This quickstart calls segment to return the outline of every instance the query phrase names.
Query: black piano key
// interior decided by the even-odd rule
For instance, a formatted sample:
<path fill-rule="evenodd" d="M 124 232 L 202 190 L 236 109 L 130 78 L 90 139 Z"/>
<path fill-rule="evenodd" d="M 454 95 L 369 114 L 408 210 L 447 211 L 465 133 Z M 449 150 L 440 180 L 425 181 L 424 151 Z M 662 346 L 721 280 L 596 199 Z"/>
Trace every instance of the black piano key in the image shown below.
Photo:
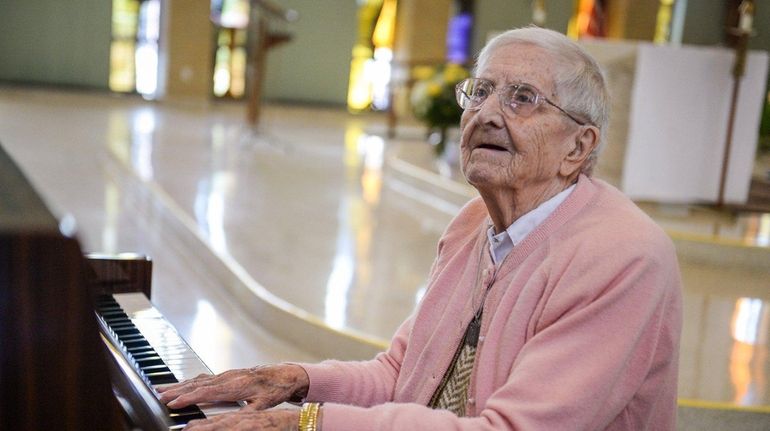
<path fill-rule="evenodd" d="M 143 340 L 134 341 L 127 343 L 123 343 L 124 350 L 133 353 L 138 353 L 145 352 L 151 350 L 155 351 L 148 342 Z"/>
<path fill-rule="evenodd" d="M 175 425 L 183 425 L 192 420 L 197 419 L 202 419 L 206 418 L 205 414 L 195 405 L 191 405 L 180 409 L 169 409 L 169 416 Z"/>
<path fill-rule="evenodd" d="M 128 326 L 131 326 L 136 327 L 133 323 L 130 319 L 125 319 L 120 321 L 105 319 L 105 323 L 108 323 L 108 326 L 112 328 Z"/>
<path fill-rule="evenodd" d="M 97 304 L 96 309 L 100 314 L 103 313 L 108 312 L 123 311 L 122 307 L 121 307 L 116 303 L 112 303 L 114 304 Z"/>
<path fill-rule="evenodd" d="M 150 345 L 148 341 L 145 340 L 147 339 L 141 338 L 143 339 L 136 340 L 132 340 L 123 342 L 124 347 L 128 350 L 130 351 L 133 349 L 138 349 L 144 347 L 149 347 Z"/>
<path fill-rule="evenodd" d="M 171 371 L 166 372 L 150 373 L 145 374 L 147 378 L 153 386 L 165 384 L 178 383 L 178 381 Z"/>
<path fill-rule="evenodd" d="M 119 305 L 115 299 L 110 295 L 105 295 L 97 298 L 96 301 L 97 308 L 101 307 L 114 306 L 119 306 Z"/>
<path fill-rule="evenodd" d="M 130 354 L 132 358 L 137 361 L 145 359 L 159 356 L 157 352 L 153 349 L 151 350 L 143 351 Z"/>
<path fill-rule="evenodd" d="M 110 326 L 131 323 L 130 318 L 129 320 L 128 316 L 124 315 L 125 316 L 104 317 L 105 322 Z"/>
<path fill-rule="evenodd" d="M 110 329 L 117 335 L 123 334 L 142 333 L 132 322 L 127 324 L 111 326 L 110 325 Z"/>
<path fill-rule="evenodd" d="M 102 320 L 107 324 L 113 337 L 121 346 L 123 353 L 129 360 L 146 384 L 152 387 L 175 383 L 179 381 L 159 354 L 133 322 L 131 317 L 123 310 L 119 303 L 110 296 L 106 296 L 98 301 L 96 310 Z M 195 419 L 202 419 L 206 417 L 197 405 L 192 405 L 181 409 L 169 409 L 169 417 L 175 425 L 184 425 Z"/>
<path fill-rule="evenodd" d="M 113 332 L 120 338 L 125 337 L 123 336 L 137 335 L 135 334 L 141 335 L 141 332 L 134 326 L 130 327 L 128 327 L 116 329 L 113 328 Z"/>
<path fill-rule="evenodd" d="M 135 344 L 127 345 L 123 342 L 123 350 L 130 354 L 136 354 L 145 353 L 149 351 L 154 351 L 154 349 L 148 344 L 150 343 L 143 342 L 143 344 Z"/>
<path fill-rule="evenodd" d="M 154 378 L 163 378 L 169 376 L 173 377 L 173 373 L 164 365 L 165 366 L 162 366 L 156 370 L 151 370 L 147 372 L 145 372 L 145 376 L 151 379 Z"/>
<path fill-rule="evenodd" d="M 125 349 L 126 353 L 135 359 L 139 359 L 150 356 L 156 356 L 157 352 L 150 346 L 145 347 L 132 349 Z"/>
<path fill-rule="evenodd" d="M 181 408 L 174 409 L 170 408 L 167 408 L 170 414 L 177 414 L 177 415 L 181 414 L 196 413 L 201 411 L 199 407 L 198 406 L 193 404 L 193 405 L 186 406 Z"/>
<path fill-rule="evenodd" d="M 137 332 L 138 333 L 134 333 L 122 335 L 118 335 L 118 339 L 124 343 L 136 341 L 145 341 L 146 339 L 141 333 Z"/>
<path fill-rule="evenodd" d="M 150 348 L 146 348 L 141 350 L 138 350 L 132 353 L 133 358 L 137 360 L 146 359 L 144 358 L 159 356 L 157 352 L 151 347 Z"/>
<path fill-rule="evenodd" d="M 100 310 L 100 314 L 106 319 L 110 319 L 120 317 L 127 319 L 128 319 L 128 316 L 123 310 L 118 308 L 119 309 Z"/>
<path fill-rule="evenodd" d="M 146 373 L 147 374 L 164 372 L 171 372 L 169 368 L 164 364 L 154 364 L 152 365 L 139 365 L 140 369 Z"/>
<path fill-rule="evenodd" d="M 165 365 L 163 359 L 156 355 L 155 356 L 151 356 L 143 358 L 135 358 L 137 365 L 141 368 L 157 365 Z"/>

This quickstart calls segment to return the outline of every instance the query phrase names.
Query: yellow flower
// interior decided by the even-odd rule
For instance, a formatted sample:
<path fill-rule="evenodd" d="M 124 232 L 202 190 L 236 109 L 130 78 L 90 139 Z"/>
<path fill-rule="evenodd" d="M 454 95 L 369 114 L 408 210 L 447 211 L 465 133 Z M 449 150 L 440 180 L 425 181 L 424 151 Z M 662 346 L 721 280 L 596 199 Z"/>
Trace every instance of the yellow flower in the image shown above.
<path fill-rule="evenodd" d="M 429 97 L 435 97 L 441 94 L 443 88 L 441 84 L 437 82 L 433 81 L 434 82 L 429 82 L 427 86 L 427 93 Z"/>
<path fill-rule="evenodd" d="M 454 102 L 454 85 L 468 76 L 468 72 L 460 65 L 448 64 L 448 65 L 435 67 L 419 66 L 412 69 L 412 76 L 415 80 L 410 96 L 411 105 L 416 118 L 422 121 L 430 128 L 445 128 L 453 124 L 458 124 L 463 110 Z"/>
<path fill-rule="evenodd" d="M 443 78 L 445 82 L 450 83 L 455 83 L 460 81 L 468 77 L 469 75 L 466 69 L 460 65 L 449 63 L 444 69 L 443 74 Z"/>
<path fill-rule="evenodd" d="M 423 66 L 415 66 L 412 70 L 412 76 L 415 81 L 420 81 L 430 79 L 435 73 L 435 69 L 430 66 L 421 65 Z"/>

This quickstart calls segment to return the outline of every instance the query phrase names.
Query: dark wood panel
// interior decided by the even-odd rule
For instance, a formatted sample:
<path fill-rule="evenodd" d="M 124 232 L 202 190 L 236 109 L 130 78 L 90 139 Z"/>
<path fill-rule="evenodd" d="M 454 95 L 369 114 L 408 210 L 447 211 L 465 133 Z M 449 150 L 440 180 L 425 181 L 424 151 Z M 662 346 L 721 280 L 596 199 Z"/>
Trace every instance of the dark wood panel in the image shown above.
<path fill-rule="evenodd" d="M 36 234 L 2 235 L 0 239 L 0 338 L 0 388 L 0 429 L 60 429 L 75 430 L 98 429 L 121 429 L 120 414 L 111 390 L 104 350 L 98 335 L 91 297 L 85 289 L 83 274 L 83 260 L 77 241 L 59 235 Z"/>
<path fill-rule="evenodd" d="M 151 298 L 151 286 L 152 262 L 150 258 L 142 255 L 130 254 L 110 255 L 90 254 L 86 256 L 88 260 L 88 269 L 87 273 L 89 286 L 94 294 L 110 294 L 134 292 L 142 292 L 147 298 Z"/>
<path fill-rule="evenodd" d="M 106 352 L 98 334 L 93 298 L 85 283 L 85 262 L 77 240 L 60 233 L 55 217 L 48 211 L 40 197 L 5 152 L 0 147 L 0 430 L 125 430 L 124 420 L 112 392 L 107 365 Z"/>

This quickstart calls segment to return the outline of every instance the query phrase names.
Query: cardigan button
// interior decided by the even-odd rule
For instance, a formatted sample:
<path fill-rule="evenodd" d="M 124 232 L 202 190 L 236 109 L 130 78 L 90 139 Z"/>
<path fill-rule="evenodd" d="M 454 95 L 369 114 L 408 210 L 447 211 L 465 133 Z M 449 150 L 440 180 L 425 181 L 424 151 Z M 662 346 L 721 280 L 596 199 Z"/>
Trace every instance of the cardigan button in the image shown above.
<path fill-rule="evenodd" d="M 469 397 L 467 403 L 472 405 L 475 404 L 475 398 L 471 397 L 470 399 Z"/>
<path fill-rule="evenodd" d="M 482 271 L 482 283 L 487 286 L 491 283 L 494 277 L 494 268 L 487 268 Z"/>

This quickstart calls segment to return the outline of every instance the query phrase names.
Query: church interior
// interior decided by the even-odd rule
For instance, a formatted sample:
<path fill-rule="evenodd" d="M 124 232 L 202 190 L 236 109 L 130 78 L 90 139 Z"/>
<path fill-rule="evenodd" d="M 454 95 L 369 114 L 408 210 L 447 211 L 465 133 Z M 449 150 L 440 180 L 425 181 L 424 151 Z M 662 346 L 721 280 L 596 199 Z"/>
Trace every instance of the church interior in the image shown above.
<path fill-rule="evenodd" d="M 441 232 L 477 190 L 466 183 L 459 168 L 457 118 L 445 118 L 425 107 L 471 72 L 475 55 L 489 38 L 504 30 L 533 24 L 559 31 L 579 41 L 603 66 L 613 99 L 609 136 L 595 175 L 622 190 L 670 236 L 676 248 L 683 282 L 683 327 L 679 359 L 678 430 L 769 430 L 770 424 L 770 94 L 768 90 L 768 52 L 770 48 L 770 5 L 743 0 L 357 0 L 210 0 L 15 1 L 0 1 L 0 155 L 7 152 L 0 187 L 0 238 L 22 225 L 10 216 L 22 193 L 37 193 L 63 233 L 70 231 L 86 256 L 147 257 L 152 260 L 150 302 L 213 373 L 268 363 L 370 358 L 388 346 L 390 337 L 421 300 Z M 46 319 L 44 312 L 15 307 L 13 277 L 0 274 L 2 346 L 18 338 L 12 318 Z M 31 189 L 11 187 L 12 164 L 30 181 Z M 0 247 L 0 261 L 17 262 L 16 255 L 7 244 Z M 4 364 L 9 363 L 12 349 L 0 349 Z"/>

